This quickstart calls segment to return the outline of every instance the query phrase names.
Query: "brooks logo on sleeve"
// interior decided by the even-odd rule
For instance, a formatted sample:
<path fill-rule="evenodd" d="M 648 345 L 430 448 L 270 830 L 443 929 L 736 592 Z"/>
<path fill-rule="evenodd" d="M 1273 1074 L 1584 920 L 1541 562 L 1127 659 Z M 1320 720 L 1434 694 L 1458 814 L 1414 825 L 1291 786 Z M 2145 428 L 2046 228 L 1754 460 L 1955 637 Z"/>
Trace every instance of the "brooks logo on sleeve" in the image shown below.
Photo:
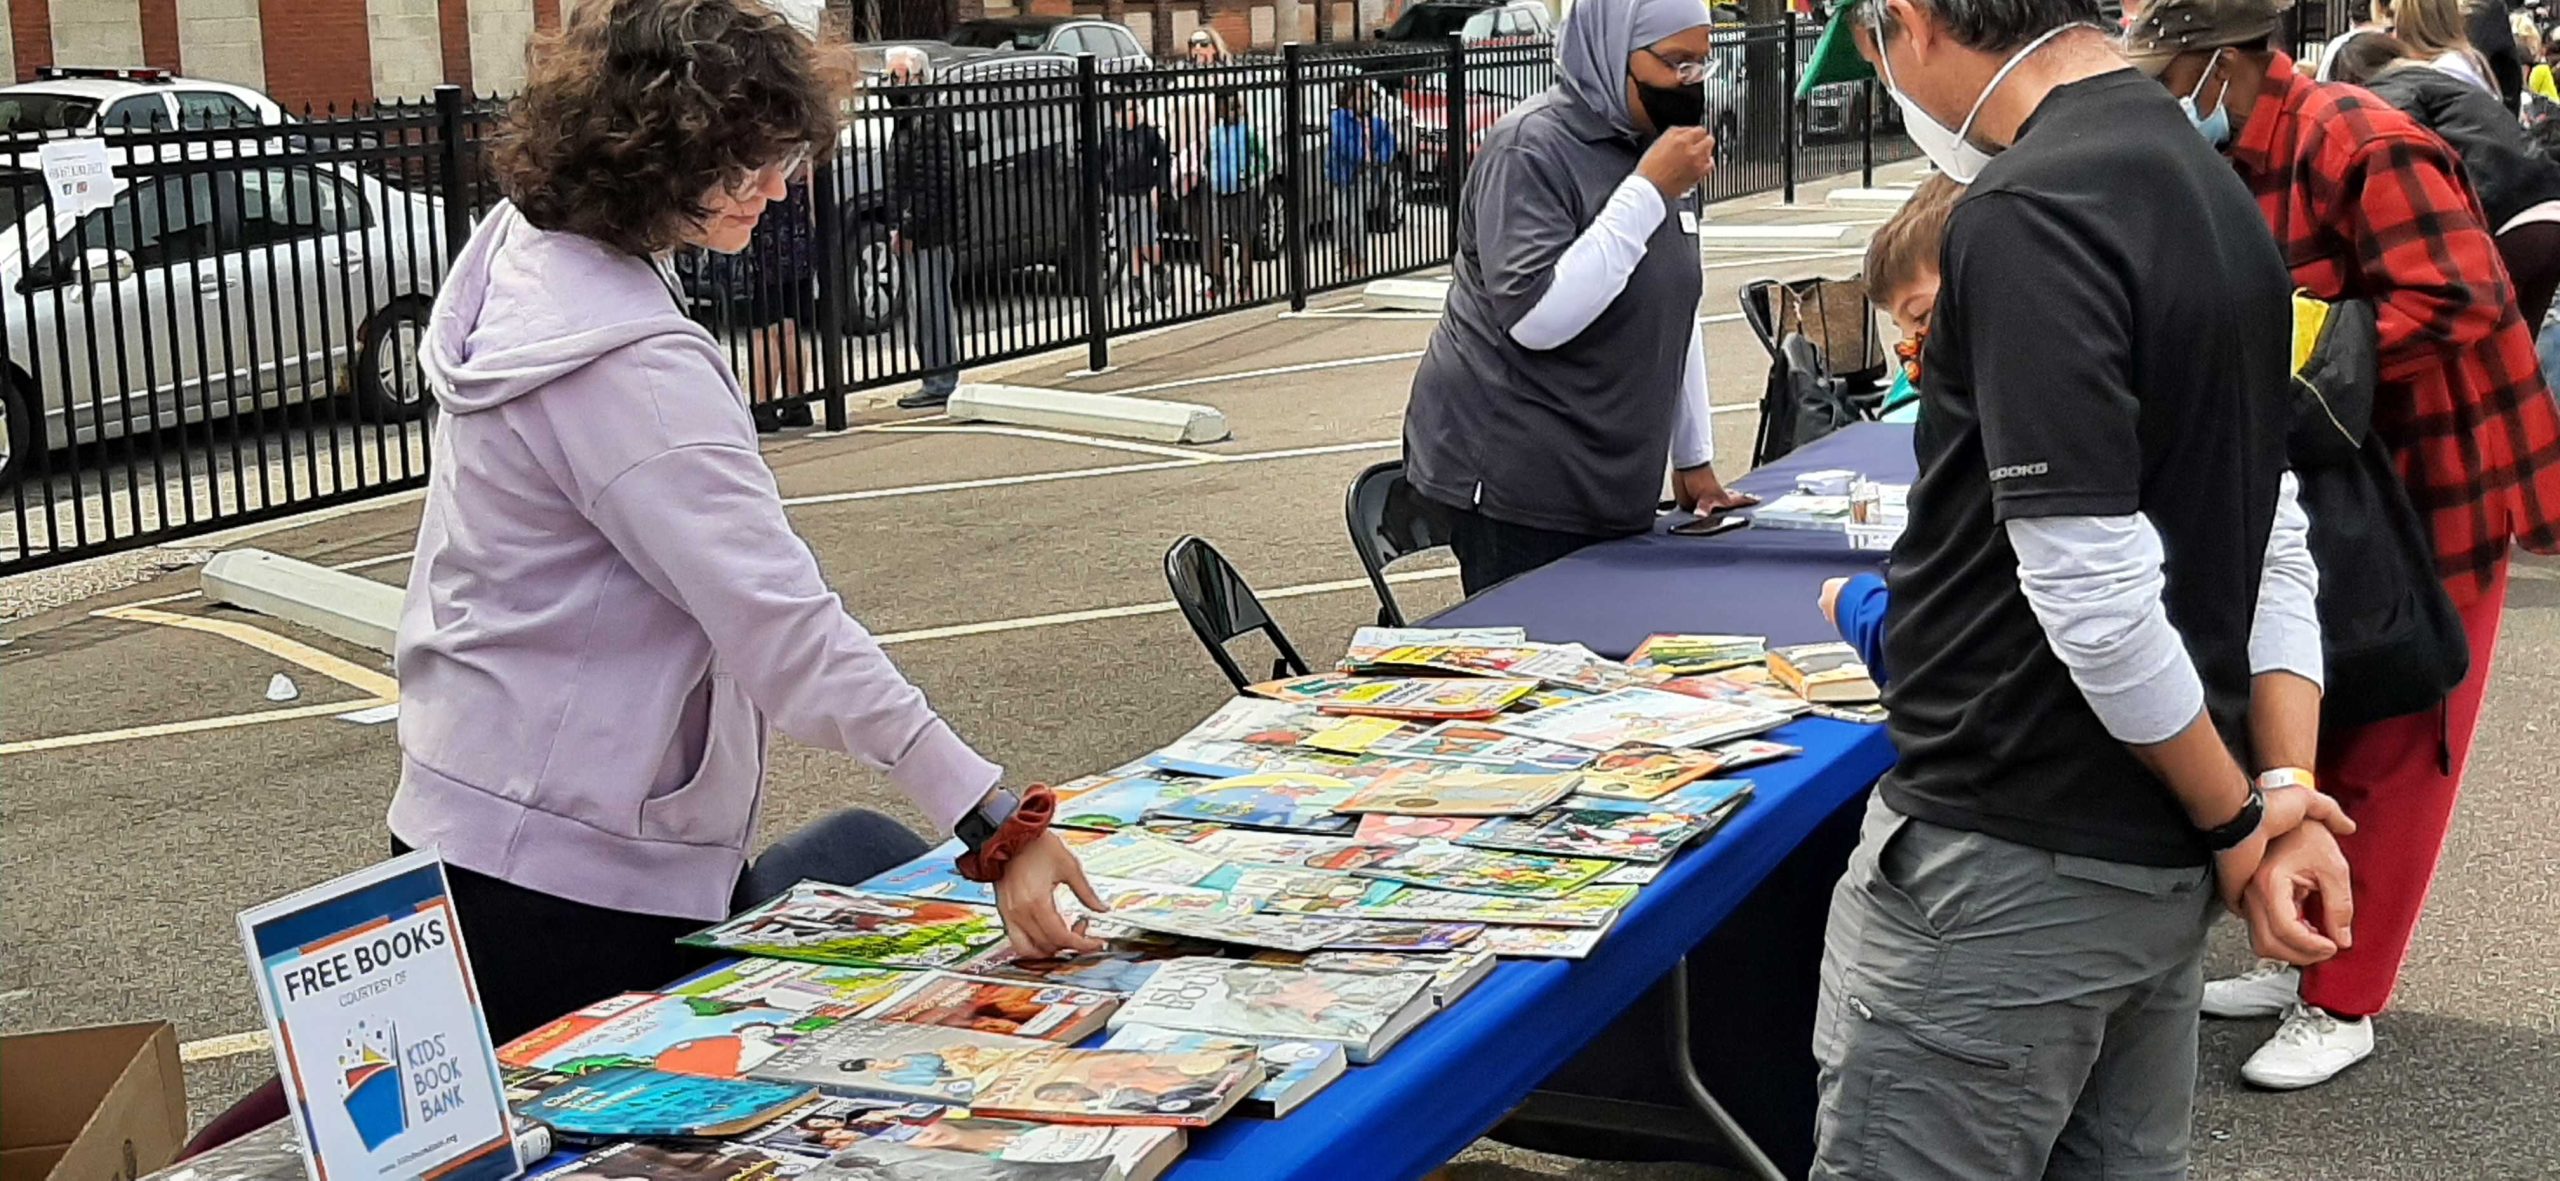
<path fill-rule="evenodd" d="M 1988 475 L 1989 480 L 1995 482 L 2013 478 L 2046 475 L 2050 471 L 2049 463 L 2042 461 L 2030 463 L 2007 465 L 1991 469 Z"/>

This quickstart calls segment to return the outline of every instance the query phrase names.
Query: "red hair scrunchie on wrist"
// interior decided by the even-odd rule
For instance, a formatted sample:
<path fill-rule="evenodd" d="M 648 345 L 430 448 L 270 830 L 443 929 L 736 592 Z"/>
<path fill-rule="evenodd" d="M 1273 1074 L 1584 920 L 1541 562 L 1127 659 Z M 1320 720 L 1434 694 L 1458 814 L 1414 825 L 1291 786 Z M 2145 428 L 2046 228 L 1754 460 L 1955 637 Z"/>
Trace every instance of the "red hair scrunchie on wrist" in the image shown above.
<path fill-rule="evenodd" d="M 1006 865 L 1015 854 L 1048 830 L 1056 809 L 1054 790 L 1045 785 L 1033 785 L 1023 795 L 1013 813 L 984 844 L 975 850 L 964 852 L 954 862 L 963 879 L 983 883 L 994 883 L 1002 878 Z"/>

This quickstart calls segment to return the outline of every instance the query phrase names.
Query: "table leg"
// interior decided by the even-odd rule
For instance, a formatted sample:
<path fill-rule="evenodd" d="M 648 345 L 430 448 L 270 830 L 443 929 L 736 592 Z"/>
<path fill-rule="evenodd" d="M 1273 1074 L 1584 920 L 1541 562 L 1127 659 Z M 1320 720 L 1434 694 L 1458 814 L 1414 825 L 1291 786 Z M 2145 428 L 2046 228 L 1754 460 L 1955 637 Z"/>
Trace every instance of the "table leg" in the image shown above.
<path fill-rule="evenodd" d="M 1691 1104 L 1706 1118 L 1739 1159 L 1744 1168 L 1761 1181 L 1787 1181 L 1785 1175 L 1708 1090 L 1695 1065 L 1690 1040 L 1691 1015 L 1687 956 L 1683 956 L 1670 972 L 1672 1014 L 1670 1051 L 1683 1089 Z"/>

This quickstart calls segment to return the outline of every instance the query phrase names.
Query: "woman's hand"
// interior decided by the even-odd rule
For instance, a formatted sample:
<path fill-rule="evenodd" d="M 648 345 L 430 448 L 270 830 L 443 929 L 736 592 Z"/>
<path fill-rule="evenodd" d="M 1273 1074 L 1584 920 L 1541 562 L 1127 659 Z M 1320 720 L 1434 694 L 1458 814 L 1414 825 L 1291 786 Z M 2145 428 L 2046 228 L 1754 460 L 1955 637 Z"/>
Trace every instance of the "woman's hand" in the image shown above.
<path fill-rule="evenodd" d="M 1711 516 L 1719 512 L 1759 504 L 1759 498 L 1751 494 L 1730 491 L 1724 488 L 1711 466 L 1702 466 L 1676 471 L 1673 480 L 1676 503 L 1681 509 L 1691 511 L 1701 517 Z"/>
<path fill-rule="evenodd" d="M 1713 135 L 1702 127 L 1686 126 L 1666 129 L 1646 151 L 1638 163 L 1637 171 L 1656 187 L 1667 201 L 1676 199 L 1696 188 L 1713 169 L 1716 143 Z"/>
<path fill-rule="evenodd" d="M 1090 884 L 1075 854 L 1053 831 L 1043 833 L 1003 863 L 1001 879 L 994 884 L 997 907 L 1014 949 L 1025 958 L 1047 958 L 1067 953 L 1097 950 L 1103 945 L 1063 917 L 1056 902 L 1056 887 L 1065 884 L 1088 909 L 1099 913 L 1108 910 Z"/>

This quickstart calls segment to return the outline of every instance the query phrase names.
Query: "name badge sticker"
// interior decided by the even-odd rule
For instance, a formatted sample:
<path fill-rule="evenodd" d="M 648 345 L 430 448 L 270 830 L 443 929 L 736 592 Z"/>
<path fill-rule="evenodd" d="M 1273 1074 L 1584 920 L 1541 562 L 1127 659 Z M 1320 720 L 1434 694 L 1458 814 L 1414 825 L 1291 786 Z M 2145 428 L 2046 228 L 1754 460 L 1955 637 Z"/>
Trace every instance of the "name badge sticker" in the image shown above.
<path fill-rule="evenodd" d="M 1683 233 L 1688 236 L 1695 237 L 1700 233 L 1700 222 L 1698 213 L 1694 210 L 1682 209 L 1679 214 L 1681 228 Z"/>

